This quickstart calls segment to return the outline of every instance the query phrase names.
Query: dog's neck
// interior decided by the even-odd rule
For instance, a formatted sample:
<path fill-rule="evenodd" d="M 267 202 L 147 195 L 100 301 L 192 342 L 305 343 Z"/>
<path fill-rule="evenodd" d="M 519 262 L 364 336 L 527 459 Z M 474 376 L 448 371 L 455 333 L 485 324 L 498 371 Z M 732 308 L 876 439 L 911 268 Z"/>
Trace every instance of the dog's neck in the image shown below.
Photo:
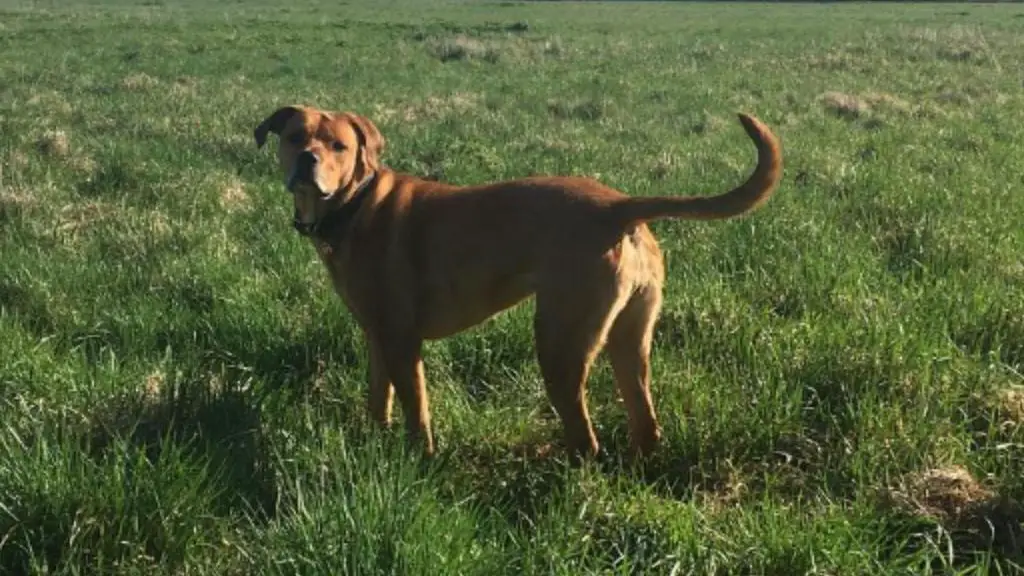
<path fill-rule="evenodd" d="M 339 232 L 349 227 L 358 211 L 377 183 L 380 172 L 378 171 L 362 182 L 349 200 L 336 209 L 328 213 L 318 221 L 310 235 L 312 239 L 320 243 L 329 243 L 337 237 Z"/>

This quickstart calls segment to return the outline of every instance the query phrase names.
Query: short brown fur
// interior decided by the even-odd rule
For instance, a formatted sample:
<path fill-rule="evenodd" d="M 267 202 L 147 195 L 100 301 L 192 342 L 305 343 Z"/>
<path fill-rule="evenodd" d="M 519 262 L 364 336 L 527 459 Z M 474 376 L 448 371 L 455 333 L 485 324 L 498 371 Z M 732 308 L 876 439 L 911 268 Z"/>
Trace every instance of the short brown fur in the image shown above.
<path fill-rule="evenodd" d="M 585 384 L 592 361 L 601 348 L 607 349 L 618 388 L 628 412 L 632 452 L 648 456 L 662 436 L 650 395 L 650 356 L 653 328 L 661 306 L 664 269 L 661 251 L 646 222 L 664 218 L 713 220 L 739 216 L 762 205 L 775 192 L 782 175 L 782 155 L 776 136 L 756 118 L 740 114 L 740 121 L 758 149 L 758 165 L 744 184 L 722 195 L 706 197 L 630 197 L 591 179 L 576 177 L 537 177 L 473 186 L 454 186 L 395 172 L 379 162 L 385 141 L 371 121 L 352 113 L 333 113 L 308 107 L 286 106 L 271 114 L 254 132 L 260 147 L 270 132 L 280 135 L 278 159 L 294 198 L 296 227 L 311 237 L 336 289 L 364 333 L 370 358 L 369 408 L 372 419 L 386 427 L 390 424 L 393 394 L 397 393 L 409 437 L 420 442 L 428 455 L 434 448 L 421 352 L 424 340 L 444 338 L 469 328 L 533 295 L 537 298 L 534 325 L 538 360 L 549 399 L 562 421 L 567 448 L 575 455 L 593 456 L 599 449 L 585 400 Z M 365 196 L 344 225 L 321 231 L 317 227 L 364 191 Z"/>

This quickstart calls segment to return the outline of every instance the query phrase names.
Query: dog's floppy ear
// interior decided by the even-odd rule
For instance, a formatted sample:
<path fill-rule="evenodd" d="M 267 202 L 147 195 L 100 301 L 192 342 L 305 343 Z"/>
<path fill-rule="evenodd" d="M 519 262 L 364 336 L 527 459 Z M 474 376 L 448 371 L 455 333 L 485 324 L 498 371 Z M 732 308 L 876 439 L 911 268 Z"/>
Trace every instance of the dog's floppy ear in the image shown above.
<path fill-rule="evenodd" d="M 285 106 L 278 109 L 259 124 L 254 131 L 255 140 L 258 148 L 262 147 L 266 140 L 268 132 L 272 132 L 279 135 L 281 131 L 294 114 L 300 112 L 300 107 L 296 106 Z"/>
<path fill-rule="evenodd" d="M 380 158 L 385 147 L 385 139 L 371 120 L 354 113 L 349 112 L 345 114 L 351 122 L 360 140 L 361 149 L 359 155 L 360 160 L 363 164 L 363 173 L 376 172 L 380 166 Z"/>

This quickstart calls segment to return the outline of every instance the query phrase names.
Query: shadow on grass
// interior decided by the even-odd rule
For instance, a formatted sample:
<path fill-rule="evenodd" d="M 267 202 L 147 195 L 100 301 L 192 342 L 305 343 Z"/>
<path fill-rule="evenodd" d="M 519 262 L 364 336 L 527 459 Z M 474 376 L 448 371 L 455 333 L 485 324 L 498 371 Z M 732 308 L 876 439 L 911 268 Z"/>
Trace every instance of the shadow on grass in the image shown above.
<path fill-rule="evenodd" d="M 950 338 L 959 348 L 971 354 L 987 357 L 998 355 L 1000 361 L 1017 370 L 1024 368 L 1024 317 L 1004 303 L 994 302 L 985 309 L 965 318 L 958 318 L 953 320 L 949 329 Z"/>
<path fill-rule="evenodd" d="M 58 324 L 57 321 L 51 313 L 44 297 L 36 292 L 25 288 L 17 283 L 7 280 L 0 280 L 0 307 L 13 314 L 14 321 L 18 322 L 28 331 L 41 337 L 54 332 Z"/>
<path fill-rule="evenodd" d="M 508 524 L 522 528 L 530 526 L 556 502 L 572 480 L 569 471 L 572 467 L 564 457 L 564 450 L 542 436 L 516 445 L 486 443 L 464 444 L 453 447 L 442 454 L 436 467 L 451 478 L 451 484 L 445 487 L 446 497 L 453 501 L 463 500 L 469 493 L 479 507 L 498 512 Z"/>
<path fill-rule="evenodd" d="M 273 516 L 278 492 L 270 452 L 257 411 L 246 395 L 201 378 L 177 377 L 170 379 L 151 377 L 141 392 L 125 391 L 84 406 L 64 406 L 17 422 L 18 429 L 0 443 L 6 464 L 0 479 L 6 513 L 0 520 L 0 532 L 6 534 L 0 544 L 0 572 L 28 573 L 44 564 L 59 573 L 84 566 L 149 566 L 155 560 L 181 569 L 196 546 L 215 545 L 210 536 L 234 518 L 248 517 L 260 522 Z"/>
<path fill-rule="evenodd" d="M 217 509 L 209 511 L 218 515 L 227 515 L 237 511 L 252 513 L 258 518 L 268 518 L 273 514 L 277 491 L 270 467 L 270 456 L 260 419 L 260 410 L 249 393 L 223 388 L 219 381 L 200 378 L 177 378 L 170 382 L 150 381 L 144 394 L 133 397 L 124 397 L 101 410 L 93 420 L 89 445 L 91 456 L 101 459 L 116 443 L 125 442 L 142 452 L 151 463 L 159 460 L 162 451 L 171 445 L 183 448 L 187 456 L 209 470 L 220 489 L 220 496 L 216 500 Z"/>

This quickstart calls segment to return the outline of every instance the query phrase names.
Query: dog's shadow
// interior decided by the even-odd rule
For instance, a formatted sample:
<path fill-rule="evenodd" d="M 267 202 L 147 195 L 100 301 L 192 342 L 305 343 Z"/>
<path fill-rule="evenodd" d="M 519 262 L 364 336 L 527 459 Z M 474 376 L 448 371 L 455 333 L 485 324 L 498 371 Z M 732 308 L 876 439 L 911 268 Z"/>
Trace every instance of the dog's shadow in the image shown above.
<path fill-rule="evenodd" d="M 471 442 L 445 447 L 429 466 L 449 478 L 441 488 L 440 498 L 453 502 L 462 502 L 470 497 L 478 508 L 499 514 L 510 525 L 525 528 L 533 526 L 539 519 L 564 502 L 566 492 L 573 489 L 579 480 L 574 479 L 572 472 L 579 465 L 567 459 L 563 449 L 544 434 L 540 434 L 530 439 L 511 445 L 505 443 Z"/>

